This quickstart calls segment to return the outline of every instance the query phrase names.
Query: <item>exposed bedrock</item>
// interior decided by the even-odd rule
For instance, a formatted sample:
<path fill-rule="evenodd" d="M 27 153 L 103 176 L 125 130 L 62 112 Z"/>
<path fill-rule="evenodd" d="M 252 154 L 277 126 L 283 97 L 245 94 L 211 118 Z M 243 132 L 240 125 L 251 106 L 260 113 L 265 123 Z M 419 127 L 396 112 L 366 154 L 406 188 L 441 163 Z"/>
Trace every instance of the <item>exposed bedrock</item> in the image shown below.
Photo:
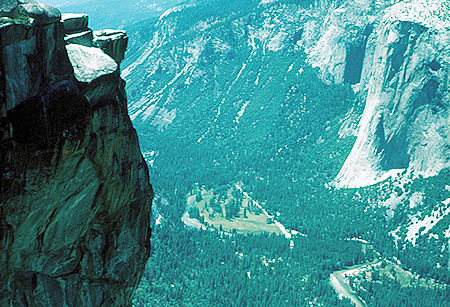
<path fill-rule="evenodd" d="M 373 69 L 370 76 L 365 109 L 361 121 L 356 143 L 335 181 L 337 187 L 356 187 L 375 183 L 396 170 L 407 169 L 417 175 L 431 176 L 436 174 L 442 169 L 450 166 L 448 130 L 449 92 L 448 93 L 449 53 L 445 49 L 440 33 L 414 22 L 404 21 L 384 23 L 378 38 L 372 65 Z"/>
<path fill-rule="evenodd" d="M 146 165 L 140 152 L 136 133 L 128 116 L 125 90 L 118 63 L 99 48 L 73 44 L 65 45 L 65 36 L 87 28 L 87 17 L 73 18 L 63 25 L 58 11 L 33 1 L 8 1 L 0 7 L 3 18 L 0 25 L 1 54 L 0 58 L 1 136 L 0 165 L 0 264 L 0 306 L 126 306 L 131 304 L 131 296 L 140 278 L 149 254 L 151 200 L 153 196 Z"/>
<path fill-rule="evenodd" d="M 352 84 L 355 90 L 365 102 L 365 108 L 359 126 L 356 143 L 341 170 L 332 184 L 338 188 L 367 186 L 380 181 L 399 170 L 407 170 L 415 175 L 434 176 L 441 170 L 450 166 L 449 126 L 449 88 L 450 30 L 448 17 L 442 12 L 448 12 L 448 2 L 440 0 L 401 1 L 394 5 L 383 7 L 374 7 L 370 1 L 360 0 L 346 1 L 343 6 L 331 11 L 322 27 L 312 21 L 306 24 L 306 37 L 303 43 L 309 56 L 310 63 L 320 68 L 325 79 Z M 314 29 L 319 33 L 317 38 L 312 35 Z"/>

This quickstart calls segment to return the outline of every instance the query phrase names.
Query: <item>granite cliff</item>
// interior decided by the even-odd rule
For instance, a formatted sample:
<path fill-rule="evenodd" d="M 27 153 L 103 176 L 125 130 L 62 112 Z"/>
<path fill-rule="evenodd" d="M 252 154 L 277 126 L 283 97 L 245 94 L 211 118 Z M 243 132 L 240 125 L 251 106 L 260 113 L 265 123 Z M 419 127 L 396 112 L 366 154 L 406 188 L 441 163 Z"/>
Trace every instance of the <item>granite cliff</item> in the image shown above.
<path fill-rule="evenodd" d="M 362 0 L 351 0 L 333 9 L 327 9 L 325 13 L 319 9 L 305 25 L 303 45 L 308 53 L 310 63 L 320 68 L 324 78 L 338 83 L 349 82 L 365 103 L 365 109 L 359 123 L 356 143 L 341 170 L 332 184 L 336 187 L 358 187 L 370 185 L 383 180 L 392 174 L 405 170 L 413 175 L 433 176 L 450 166 L 449 113 L 450 94 L 449 90 L 450 52 L 449 46 L 450 34 L 449 3 L 441 0 L 399 1 L 385 2 Z"/>
<path fill-rule="evenodd" d="M 259 2 L 250 14 L 257 12 L 262 16 L 235 23 L 231 33 L 254 51 L 261 43 L 264 47 L 262 53 L 305 50 L 309 65 L 319 68 L 322 79 L 332 84 L 350 84 L 361 101 L 361 106 L 348 113 L 340 131 L 342 136 L 355 135 L 357 139 L 340 172 L 330 184 L 337 188 L 354 188 L 368 186 L 405 171 L 413 178 L 434 176 L 450 166 L 449 115 L 450 25 L 448 0 L 405 0 L 379 1 L 371 0 L 319 1 L 307 8 L 281 2 L 264 0 Z M 127 79 L 130 95 L 130 114 L 138 127 L 140 121 L 145 122 L 143 130 L 147 130 L 147 121 L 163 129 L 181 114 L 180 107 L 171 104 L 178 92 L 173 84 L 184 78 L 186 85 L 190 85 L 193 78 L 204 75 L 202 57 L 212 52 L 234 55 L 230 50 L 238 48 L 219 36 L 214 38 L 201 34 L 212 26 L 210 20 L 229 22 L 230 16 L 211 16 L 200 21 L 189 31 L 199 31 L 183 44 L 173 38 L 181 26 L 182 16 L 197 8 L 186 5 L 165 12 L 154 26 L 151 37 L 142 31 L 137 35 L 141 41 L 143 36 L 148 43 L 133 47 L 122 75 Z M 259 85 L 260 69 L 244 63 L 242 73 L 249 72 L 249 76 L 237 74 L 235 79 L 255 78 L 252 74 L 256 71 L 255 87 Z M 243 56 L 254 62 L 258 56 L 256 52 Z M 295 65 L 284 71 L 282 67 L 275 73 L 287 75 Z M 166 49 L 175 44 L 181 44 L 165 55 Z M 239 106 L 247 106 L 244 99 L 235 104 Z M 176 48 L 183 48 L 183 56 L 174 56 L 180 52 Z M 171 75 L 164 82 L 158 83 L 167 75 Z M 219 96 L 221 89 L 212 88 Z M 253 90 L 246 87 L 241 92 Z M 210 65 L 221 64 L 216 61 Z"/>
<path fill-rule="evenodd" d="M 123 58 L 127 43 L 127 35 L 122 31 L 104 31 L 94 32 L 88 28 L 87 15 L 61 15 L 58 10 L 34 1 L 1 0 L 0 5 L 0 190 L 0 281 L 0 306 L 130 306 L 131 295 L 140 278 L 149 255 L 150 215 L 153 194 L 148 175 L 148 170 L 140 152 L 136 133 L 128 116 L 125 83 L 120 77 L 120 62 Z"/>

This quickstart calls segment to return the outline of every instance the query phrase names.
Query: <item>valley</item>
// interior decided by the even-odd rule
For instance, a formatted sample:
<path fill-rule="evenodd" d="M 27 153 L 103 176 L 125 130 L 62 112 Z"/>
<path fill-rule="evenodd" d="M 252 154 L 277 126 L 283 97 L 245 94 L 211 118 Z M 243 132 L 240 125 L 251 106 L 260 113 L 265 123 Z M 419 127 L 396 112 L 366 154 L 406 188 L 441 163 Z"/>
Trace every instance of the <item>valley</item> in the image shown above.
<path fill-rule="evenodd" d="M 0 264 L 0 306 L 325 306 L 450 307 L 450 1 L 442 0 L 142 0 L 132 2 L 116 0 L 47 1 L 61 10 L 30 0 L 3 0 L 0 4 L 0 144 Z"/>
<path fill-rule="evenodd" d="M 73 12 L 88 14 L 90 19 L 90 26 L 95 29 L 106 28 L 123 28 L 138 22 L 152 19 L 156 19 L 168 9 L 174 6 L 182 4 L 191 1 L 181 0 L 151 0 L 143 1 L 125 2 L 118 0 L 107 0 L 103 1 L 91 0 L 79 0 L 75 1 L 57 0 L 46 0 L 45 3 L 54 6 L 64 13 L 75 13 Z"/>
<path fill-rule="evenodd" d="M 385 106 L 411 117 L 405 126 L 395 122 L 395 117 L 385 113 L 380 101 L 396 101 L 389 89 L 403 82 L 398 71 L 402 65 L 424 77 L 442 81 L 445 72 L 424 71 L 409 60 L 395 62 L 391 71 L 374 60 L 374 53 L 391 67 L 389 54 L 405 45 L 403 27 L 392 21 L 396 8 L 384 3 L 365 1 L 336 1 L 330 7 L 311 4 L 315 1 L 249 1 L 245 3 L 237 1 L 207 1 L 169 11 L 156 21 L 136 24 L 128 29 L 142 44 L 132 44 L 123 72 L 127 85 L 130 114 L 145 152 L 152 153 L 147 158 L 157 197 L 155 208 L 163 218 L 154 228 L 155 249 L 135 299 L 136 306 L 175 305 L 181 300 L 187 305 L 244 305 L 249 302 L 260 302 L 264 305 L 296 305 L 349 306 L 351 299 L 339 298 L 329 281 L 333 275 L 350 298 L 358 297 L 368 305 L 395 305 L 400 296 L 404 306 L 421 306 L 425 297 L 427 306 L 445 306 L 448 302 L 443 288 L 434 288 L 422 283 L 407 286 L 385 274 L 376 281 L 362 279 L 356 287 L 343 277 L 349 268 L 365 268 L 376 259 L 387 261 L 400 260 L 404 269 L 445 284 L 449 282 L 447 236 L 449 221 L 446 186 L 450 179 L 445 160 L 446 144 L 441 138 L 448 103 L 442 86 L 409 91 L 395 106 Z M 419 149 L 418 144 L 439 144 L 435 164 Z M 427 227 L 416 231 L 413 245 L 408 230 L 432 220 Z M 347 238 L 365 238 L 378 249 L 362 248 L 364 243 Z M 425 113 L 432 129 L 426 133 L 420 130 Z M 421 142 L 422 135 L 434 135 L 438 141 Z M 388 31 L 397 33 L 392 43 L 385 41 Z M 417 134 L 417 142 L 405 135 Z M 425 165 L 423 174 L 415 168 Z M 430 166 L 436 173 L 428 177 Z M 421 36 L 420 47 L 428 38 Z"/>

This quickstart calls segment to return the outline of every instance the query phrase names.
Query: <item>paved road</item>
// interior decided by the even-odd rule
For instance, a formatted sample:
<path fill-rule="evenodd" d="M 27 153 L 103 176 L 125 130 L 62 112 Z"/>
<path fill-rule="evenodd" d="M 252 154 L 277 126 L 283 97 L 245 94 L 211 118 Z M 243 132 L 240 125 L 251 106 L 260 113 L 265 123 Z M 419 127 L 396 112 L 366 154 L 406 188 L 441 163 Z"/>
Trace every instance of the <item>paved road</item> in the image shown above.
<path fill-rule="evenodd" d="M 333 273 L 330 276 L 330 282 L 333 287 L 338 294 L 339 292 L 340 298 L 341 296 L 347 298 L 348 298 L 358 307 L 363 307 L 367 306 L 363 300 L 356 295 L 356 294 L 343 279 L 342 274 L 341 272 L 346 272 L 344 271 L 338 271 Z"/>
<path fill-rule="evenodd" d="M 362 264 L 349 267 L 343 270 L 336 271 L 330 274 L 330 283 L 333 287 L 340 297 L 345 297 L 350 299 L 355 305 L 359 307 L 364 307 L 368 305 L 355 293 L 344 279 L 345 274 L 352 274 L 357 271 L 361 269 L 366 269 L 369 267 L 378 265 L 381 261 L 377 259 L 363 264 Z"/>
<path fill-rule="evenodd" d="M 188 212 L 185 212 L 182 217 L 181 219 L 184 224 L 189 227 L 193 227 L 197 229 L 207 229 L 206 225 L 203 224 L 197 220 L 189 217 Z"/>
<path fill-rule="evenodd" d="M 243 191 L 242 187 L 239 184 L 235 184 L 235 186 L 244 196 L 252 201 L 263 213 L 267 218 L 273 219 L 275 224 L 280 230 L 282 232 L 286 239 L 291 240 L 292 236 L 291 234 L 281 223 L 274 219 L 274 216 L 269 214 L 261 205 L 261 204 L 252 198 L 247 192 Z"/>

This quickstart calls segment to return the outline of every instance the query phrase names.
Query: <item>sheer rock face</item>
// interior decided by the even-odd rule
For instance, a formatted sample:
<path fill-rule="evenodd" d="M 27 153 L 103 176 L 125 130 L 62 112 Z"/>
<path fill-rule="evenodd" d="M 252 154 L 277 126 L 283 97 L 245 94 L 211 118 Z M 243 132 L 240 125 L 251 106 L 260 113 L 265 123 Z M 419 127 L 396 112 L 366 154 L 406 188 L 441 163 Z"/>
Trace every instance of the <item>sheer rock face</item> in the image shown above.
<path fill-rule="evenodd" d="M 117 30 L 103 30 L 99 31 L 94 31 L 94 44 L 103 50 L 107 54 L 111 56 L 119 64 L 124 58 L 124 53 L 126 49 L 128 41 L 128 38 L 125 31 Z"/>
<path fill-rule="evenodd" d="M 326 80 L 338 83 L 347 82 L 353 84 L 360 83 L 361 77 L 361 68 L 363 60 L 367 47 L 372 47 L 367 45 L 368 38 L 373 30 L 373 22 L 377 17 L 371 6 L 369 1 L 361 0 L 349 0 L 343 2 L 342 6 L 331 10 L 328 8 L 319 9 L 312 12 L 312 16 L 306 20 L 303 32 L 303 39 L 299 42 L 308 54 L 310 64 L 315 67 L 319 67 L 323 77 Z"/>
<path fill-rule="evenodd" d="M 393 171 L 408 169 L 414 173 L 428 176 L 435 175 L 442 169 L 450 166 L 449 154 L 448 123 L 449 95 L 448 91 L 449 55 L 445 53 L 440 36 L 422 25 L 408 21 L 384 22 L 379 34 L 372 64 L 374 68 L 370 76 L 365 110 L 361 119 L 358 137 L 353 149 L 336 179 L 337 186 L 350 187 L 372 184 Z M 361 177 L 366 179 L 361 181 Z"/>
<path fill-rule="evenodd" d="M 65 31 L 60 19 L 53 17 L 44 22 L 46 15 L 56 16 L 55 10 L 34 2 L 9 3 L 1 6 L 2 15 L 7 17 L 0 26 L 1 54 L 0 94 L 1 99 L 0 128 L 1 135 L 0 166 L 0 265 L 0 306 L 130 306 L 130 297 L 139 280 L 149 255 L 150 217 L 152 190 L 148 180 L 148 170 L 139 150 L 137 136 L 128 116 L 124 84 L 117 63 L 100 49 L 73 44 L 66 47 L 64 41 Z M 23 16 L 31 17 L 28 22 L 17 24 L 10 19 Z M 23 13 L 21 6 L 33 8 L 33 15 Z M 74 25 L 85 25 L 84 20 L 72 21 Z"/>
<path fill-rule="evenodd" d="M 332 184 L 339 188 L 368 186 L 375 183 L 400 170 L 407 170 L 415 175 L 434 176 L 441 170 L 450 166 L 449 125 L 449 107 L 450 95 L 449 91 L 450 53 L 450 21 L 444 12 L 448 12 L 448 2 L 439 0 L 402 1 L 394 5 L 383 8 L 370 7 L 368 0 L 355 0 L 344 3 L 345 15 L 340 14 L 343 8 L 338 8 L 331 13 L 324 27 L 318 30 L 319 36 L 317 42 L 309 43 L 307 39 L 305 45 L 312 64 L 319 66 L 325 78 L 338 82 L 346 82 L 354 84 L 354 88 L 366 102 L 365 109 L 360 122 L 356 143 L 341 170 Z"/>

